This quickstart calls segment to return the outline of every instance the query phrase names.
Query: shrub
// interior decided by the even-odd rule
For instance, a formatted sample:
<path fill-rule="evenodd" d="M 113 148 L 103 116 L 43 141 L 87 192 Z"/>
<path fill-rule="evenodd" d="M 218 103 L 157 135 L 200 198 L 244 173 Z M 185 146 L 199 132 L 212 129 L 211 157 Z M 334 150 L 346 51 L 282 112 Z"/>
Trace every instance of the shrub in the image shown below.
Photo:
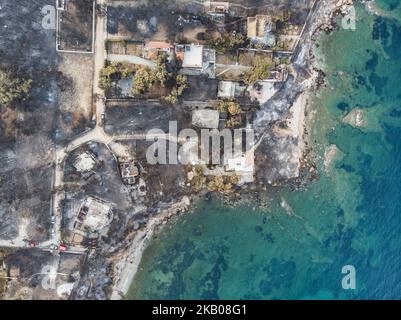
<path fill-rule="evenodd" d="M 239 178 L 232 178 L 230 175 L 229 177 L 223 176 L 213 176 L 215 177 L 211 180 L 210 180 L 207 186 L 209 191 L 213 192 L 215 191 L 223 193 L 226 193 L 231 192 L 235 184 L 239 182 Z"/>

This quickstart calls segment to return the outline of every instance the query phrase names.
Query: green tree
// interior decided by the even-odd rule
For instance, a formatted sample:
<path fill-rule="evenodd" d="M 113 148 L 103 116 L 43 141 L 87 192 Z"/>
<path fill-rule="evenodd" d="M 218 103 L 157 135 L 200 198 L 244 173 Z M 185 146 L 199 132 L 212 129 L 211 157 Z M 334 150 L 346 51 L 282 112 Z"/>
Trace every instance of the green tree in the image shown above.
<path fill-rule="evenodd" d="M 207 180 L 205 176 L 196 176 L 192 179 L 191 184 L 195 191 L 199 191 L 203 190 L 207 186 L 206 182 Z"/>
<path fill-rule="evenodd" d="M 98 85 L 100 89 L 104 90 L 105 91 L 109 89 L 110 89 L 112 83 L 111 76 L 116 73 L 118 72 L 117 64 L 116 63 L 112 63 L 100 70 L 99 83 Z"/>
<path fill-rule="evenodd" d="M 240 124 L 240 121 L 238 119 L 234 118 L 231 118 L 227 120 L 226 125 L 227 128 L 234 128 Z"/>
<path fill-rule="evenodd" d="M 233 175 L 229 177 L 230 184 L 231 182 L 233 185 L 237 185 L 240 181 L 241 180 L 239 176 L 235 175 Z"/>
<path fill-rule="evenodd" d="M 235 184 L 236 184 L 240 181 L 239 177 L 235 176 L 236 178 L 229 176 L 231 177 L 221 176 L 214 176 L 214 178 L 208 182 L 207 186 L 208 190 L 212 192 L 216 191 L 222 193 L 228 193 L 232 191 Z"/>
<path fill-rule="evenodd" d="M 225 34 L 218 38 L 208 40 L 208 45 L 215 50 L 220 53 L 225 53 L 229 51 L 232 51 L 239 48 L 244 45 L 244 44 L 246 40 L 244 36 L 240 33 L 235 33 L 237 34 Z"/>
<path fill-rule="evenodd" d="M 219 100 L 217 106 L 217 110 L 220 112 L 228 112 L 232 117 L 241 113 L 241 108 L 239 103 L 233 100 Z"/>
<path fill-rule="evenodd" d="M 118 69 L 120 73 L 122 78 L 125 79 L 130 77 L 134 75 L 137 68 L 132 64 L 127 62 L 123 62 L 119 64 Z"/>
<path fill-rule="evenodd" d="M 135 75 L 133 85 L 133 94 L 136 95 L 142 94 L 146 92 L 149 88 L 152 83 L 151 76 L 151 69 L 147 67 L 143 67 L 138 69 Z"/>
<path fill-rule="evenodd" d="M 231 100 L 228 104 L 228 110 L 229 114 L 233 116 L 237 115 L 241 113 L 241 108 L 239 104 L 239 103 L 232 101 Z"/>
<path fill-rule="evenodd" d="M 134 74 L 137 68 L 133 65 L 127 62 L 112 62 L 109 64 L 100 71 L 99 83 L 98 85 L 102 90 L 106 91 L 111 88 L 112 82 L 112 76 L 116 74 L 117 74 L 122 78 L 128 78 Z"/>
<path fill-rule="evenodd" d="M 253 84 L 258 81 L 267 79 L 270 75 L 270 69 L 272 65 L 272 63 L 271 59 L 267 58 L 259 57 L 254 58 L 254 63 L 252 69 L 245 74 L 244 79 L 245 83 L 249 85 Z"/>
<path fill-rule="evenodd" d="M 23 97 L 28 94 L 31 88 L 32 80 L 20 79 L 14 76 L 10 71 L 0 70 L 0 104 L 5 105 L 11 104 L 14 101 Z"/>
<path fill-rule="evenodd" d="M 178 100 L 182 95 L 185 89 L 188 87 L 187 78 L 185 75 L 177 75 L 175 79 L 175 85 L 172 89 L 169 95 L 165 97 L 164 98 L 165 101 L 172 104 L 176 104 Z"/>
<path fill-rule="evenodd" d="M 152 69 L 148 67 L 140 67 L 135 74 L 133 86 L 133 94 L 136 95 L 146 93 L 153 85 L 158 84 L 164 87 L 167 81 L 171 76 L 167 70 L 166 63 L 167 63 L 165 55 L 160 55 L 156 62 L 156 67 Z"/>

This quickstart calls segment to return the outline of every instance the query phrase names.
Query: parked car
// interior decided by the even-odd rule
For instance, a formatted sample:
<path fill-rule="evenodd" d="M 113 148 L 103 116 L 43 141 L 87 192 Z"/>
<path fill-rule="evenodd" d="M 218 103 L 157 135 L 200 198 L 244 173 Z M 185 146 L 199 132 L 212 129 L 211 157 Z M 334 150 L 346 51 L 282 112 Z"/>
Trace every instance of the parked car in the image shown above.
<path fill-rule="evenodd" d="M 30 240 L 28 244 L 29 244 L 29 247 L 33 248 L 37 246 L 37 242 L 33 240 Z"/>

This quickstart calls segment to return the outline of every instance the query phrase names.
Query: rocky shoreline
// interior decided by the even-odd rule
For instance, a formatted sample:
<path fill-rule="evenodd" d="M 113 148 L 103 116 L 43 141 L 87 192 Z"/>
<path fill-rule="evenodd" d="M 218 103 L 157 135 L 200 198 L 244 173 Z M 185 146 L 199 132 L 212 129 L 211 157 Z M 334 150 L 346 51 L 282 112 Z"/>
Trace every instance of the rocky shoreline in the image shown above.
<path fill-rule="evenodd" d="M 116 300 L 123 298 L 127 293 L 138 269 L 143 253 L 154 234 L 160 231 L 161 227 L 169 222 L 173 218 L 187 211 L 191 203 L 191 200 L 185 196 L 181 201 L 176 203 L 169 208 L 158 215 L 150 219 L 147 224 L 145 229 L 137 232 L 130 245 L 129 248 L 125 249 L 122 255 L 116 257 L 114 267 L 114 284 L 111 299 Z"/>
<path fill-rule="evenodd" d="M 301 46 L 294 59 L 294 72 L 285 85 L 281 90 L 283 95 L 276 96 L 276 101 L 284 97 L 287 105 L 281 112 L 286 113 L 301 95 L 309 96 L 310 90 L 317 90 L 325 84 L 325 75 L 316 61 L 314 53 L 316 48 L 316 40 L 321 32 L 329 33 L 337 28 L 336 17 L 346 12 L 346 7 L 351 4 L 352 0 L 341 0 L 336 2 L 328 0 L 316 1 L 314 13 L 312 15 Z M 152 237 L 159 232 L 162 227 L 168 224 L 170 220 L 192 209 L 191 204 L 195 204 L 197 200 L 210 198 L 210 193 L 203 193 L 192 196 L 191 199 L 185 197 L 166 210 L 151 217 L 144 228 L 137 230 L 128 247 L 120 248 L 109 260 L 113 268 L 112 274 L 113 282 L 109 291 L 111 299 L 123 299 L 129 288 L 139 267 L 142 255 Z M 236 192 L 220 196 L 223 203 L 229 206 L 234 206 L 252 203 L 256 207 L 268 207 L 267 199 L 262 199 L 259 190 L 263 190 L 263 192 L 276 193 L 283 187 L 293 190 L 307 186 L 319 177 L 315 163 L 312 143 L 308 138 L 310 121 L 312 116 L 308 107 L 301 110 L 305 115 L 302 120 L 302 133 L 301 137 L 302 145 L 299 162 L 299 176 L 292 179 L 284 180 L 273 185 L 258 183 L 236 190 Z M 271 117 L 267 122 L 262 119 L 266 116 L 262 111 L 256 121 L 257 133 L 261 134 L 275 119 Z M 270 100 L 269 107 L 276 102 Z"/>

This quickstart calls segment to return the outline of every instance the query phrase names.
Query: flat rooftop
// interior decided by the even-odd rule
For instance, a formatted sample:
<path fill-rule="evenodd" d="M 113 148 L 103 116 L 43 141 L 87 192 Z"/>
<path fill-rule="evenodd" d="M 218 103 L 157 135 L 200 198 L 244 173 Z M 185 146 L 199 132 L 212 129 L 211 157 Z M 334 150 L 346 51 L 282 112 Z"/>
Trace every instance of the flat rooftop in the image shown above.
<path fill-rule="evenodd" d="M 187 68 L 202 68 L 203 64 L 203 46 L 201 45 L 196 45 L 193 44 L 189 45 L 185 45 L 184 50 L 184 58 L 183 62 L 182 67 Z"/>

